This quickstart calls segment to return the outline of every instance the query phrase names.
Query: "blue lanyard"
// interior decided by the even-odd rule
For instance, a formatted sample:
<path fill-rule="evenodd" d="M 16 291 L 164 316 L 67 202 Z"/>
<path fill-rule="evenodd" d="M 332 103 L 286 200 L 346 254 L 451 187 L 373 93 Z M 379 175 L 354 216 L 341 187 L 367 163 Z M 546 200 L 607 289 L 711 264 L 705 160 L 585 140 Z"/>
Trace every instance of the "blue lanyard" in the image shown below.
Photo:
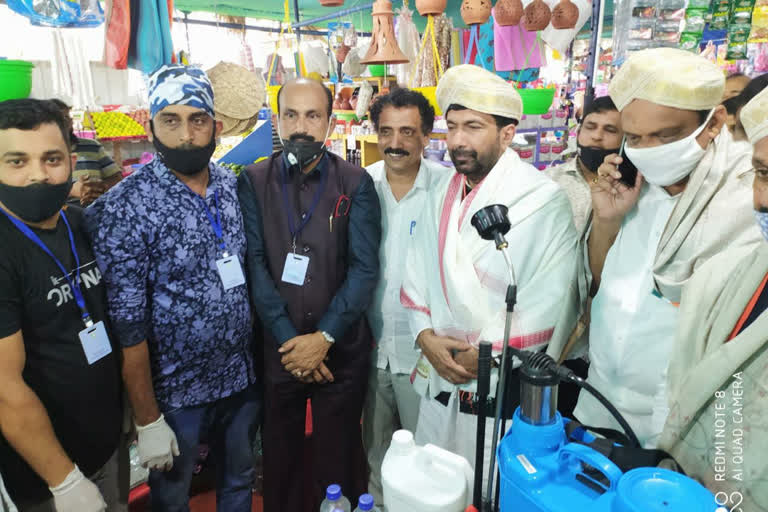
<path fill-rule="evenodd" d="M 86 303 L 80 287 L 81 286 L 80 261 L 76 248 L 72 230 L 67 218 L 63 210 L 60 213 L 67 229 L 71 248 L 75 262 L 75 272 L 76 276 L 74 284 L 69 275 L 69 274 L 61 262 L 30 228 L 26 224 L 2 210 L 1 210 L 9 220 L 29 239 L 41 248 L 44 252 L 50 256 L 59 268 L 70 287 L 76 302 L 81 312 L 82 318 L 87 328 L 91 327 L 93 323 L 87 309 Z"/>
<path fill-rule="evenodd" d="M 218 189 L 214 193 L 214 200 L 216 211 L 215 218 L 205 200 L 199 195 L 195 194 L 201 202 L 207 215 L 210 224 L 219 243 L 219 247 L 225 253 L 223 257 L 227 257 L 225 241 L 223 237 L 223 230 L 220 218 L 220 209 L 218 199 Z"/>
<path fill-rule="evenodd" d="M 295 245 L 296 237 L 308 223 L 319 202 L 321 196 L 326 184 L 328 175 L 328 169 L 321 173 L 321 182 L 314 196 L 310 207 L 301 220 L 297 228 L 294 224 L 293 213 L 287 191 L 287 184 L 289 180 L 289 172 L 288 168 L 284 167 L 284 178 L 282 181 L 282 192 L 284 203 L 284 208 L 288 219 L 289 227 L 292 236 L 295 253 Z"/>

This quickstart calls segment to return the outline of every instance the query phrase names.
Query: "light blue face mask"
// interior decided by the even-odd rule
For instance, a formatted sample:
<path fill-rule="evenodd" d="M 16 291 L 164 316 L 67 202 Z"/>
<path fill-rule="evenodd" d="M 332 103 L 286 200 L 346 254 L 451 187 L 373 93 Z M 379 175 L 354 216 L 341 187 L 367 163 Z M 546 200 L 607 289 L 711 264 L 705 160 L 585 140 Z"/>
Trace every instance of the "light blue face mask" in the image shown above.
<path fill-rule="evenodd" d="M 762 234 L 767 241 L 768 239 L 768 212 L 764 212 L 754 211 L 757 222 Z"/>

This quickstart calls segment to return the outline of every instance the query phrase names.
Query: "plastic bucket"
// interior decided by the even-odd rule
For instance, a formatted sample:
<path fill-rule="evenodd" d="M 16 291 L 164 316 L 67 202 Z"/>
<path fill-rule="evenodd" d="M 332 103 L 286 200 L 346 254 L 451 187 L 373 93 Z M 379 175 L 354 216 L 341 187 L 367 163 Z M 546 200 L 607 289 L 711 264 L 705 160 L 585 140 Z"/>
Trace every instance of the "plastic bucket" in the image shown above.
<path fill-rule="evenodd" d="M 382 77 L 386 75 L 386 64 L 373 64 L 367 65 L 372 77 Z"/>
<path fill-rule="evenodd" d="M 548 113 L 554 99 L 555 92 L 555 88 L 547 88 L 543 89 L 517 89 L 523 101 L 523 113 L 526 115 L 539 115 Z"/>
<path fill-rule="evenodd" d="M 31 62 L 16 60 L 0 60 L 0 101 L 27 98 L 31 92 L 32 82 L 32 70 L 34 66 Z"/>

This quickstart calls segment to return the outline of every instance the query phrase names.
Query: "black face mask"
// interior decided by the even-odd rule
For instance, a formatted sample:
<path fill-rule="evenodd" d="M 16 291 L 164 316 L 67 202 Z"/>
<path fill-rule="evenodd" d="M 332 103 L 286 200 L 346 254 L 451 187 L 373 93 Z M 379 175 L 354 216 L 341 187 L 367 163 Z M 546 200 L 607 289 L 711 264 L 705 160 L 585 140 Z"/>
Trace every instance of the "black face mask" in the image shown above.
<path fill-rule="evenodd" d="M 22 187 L 0 184 L 0 201 L 9 210 L 23 221 L 37 223 L 53 217 L 64 205 L 70 193 L 73 184 L 71 175 L 66 182 L 59 184 L 52 184 L 40 183 Z"/>
<path fill-rule="evenodd" d="M 294 134 L 291 139 L 282 141 L 284 150 L 284 156 L 287 162 L 290 167 L 298 166 L 302 170 L 318 158 L 326 151 L 326 147 L 324 141 L 310 141 L 303 138 L 302 136 Z"/>
<path fill-rule="evenodd" d="M 168 169 L 172 170 L 187 176 L 195 175 L 208 168 L 208 165 L 216 147 L 215 132 L 212 136 L 210 142 L 205 146 L 201 147 L 195 146 L 191 148 L 171 148 L 164 145 L 159 139 L 155 133 L 153 124 L 150 123 L 153 136 L 153 144 L 159 157 Z"/>
<path fill-rule="evenodd" d="M 577 144 L 579 158 L 582 164 L 591 172 L 596 173 L 599 167 L 604 161 L 605 157 L 611 154 L 618 154 L 620 148 L 612 149 L 605 149 L 583 146 L 581 144 Z"/>

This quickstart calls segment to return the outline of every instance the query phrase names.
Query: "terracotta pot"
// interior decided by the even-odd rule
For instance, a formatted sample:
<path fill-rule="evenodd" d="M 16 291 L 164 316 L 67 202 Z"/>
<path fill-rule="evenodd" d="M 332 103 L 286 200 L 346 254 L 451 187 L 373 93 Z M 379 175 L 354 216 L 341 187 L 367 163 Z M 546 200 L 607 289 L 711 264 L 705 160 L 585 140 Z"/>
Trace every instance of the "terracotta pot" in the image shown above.
<path fill-rule="evenodd" d="M 579 17 L 579 10 L 577 6 L 569 0 L 561 0 L 553 9 L 551 22 L 554 29 L 571 29 L 575 27 Z"/>
<path fill-rule="evenodd" d="M 544 30 L 549 24 L 551 17 L 551 11 L 548 5 L 542 0 L 534 0 L 534 2 L 529 5 L 524 9 L 523 16 L 523 28 L 528 32 Z"/>
<path fill-rule="evenodd" d="M 336 95 L 333 105 L 332 109 L 341 109 L 342 107 L 343 99 L 340 92 Z"/>
<path fill-rule="evenodd" d="M 320 5 L 328 7 L 341 6 L 344 4 L 344 0 L 319 0 Z"/>
<path fill-rule="evenodd" d="M 345 45 L 341 45 L 335 52 L 335 55 L 337 62 L 342 63 L 344 62 L 348 54 L 351 49 L 351 47 Z"/>
<path fill-rule="evenodd" d="M 446 10 L 447 0 L 416 0 L 416 7 L 420 15 L 424 16 L 431 15 L 436 16 L 441 14 Z"/>
<path fill-rule="evenodd" d="M 344 99 L 341 104 L 340 107 L 341 110 L 352 110 L 352 107 L 349 99 Z"/>
<path fill-rule="evenodd" d="M 513 26 L 518 25 L 523 14 L 523 6 L 521 0 L 499 0 L 495 6 L 493 11 L 495 20 L 500 26 Z"/>
<path fill-rule="evenodd" d="M 482 24 L 489 20 L 492 6 L 490 0 L 463 0 L 460 10 L 461 16 L 467 25 L 478 24 Z"/>

